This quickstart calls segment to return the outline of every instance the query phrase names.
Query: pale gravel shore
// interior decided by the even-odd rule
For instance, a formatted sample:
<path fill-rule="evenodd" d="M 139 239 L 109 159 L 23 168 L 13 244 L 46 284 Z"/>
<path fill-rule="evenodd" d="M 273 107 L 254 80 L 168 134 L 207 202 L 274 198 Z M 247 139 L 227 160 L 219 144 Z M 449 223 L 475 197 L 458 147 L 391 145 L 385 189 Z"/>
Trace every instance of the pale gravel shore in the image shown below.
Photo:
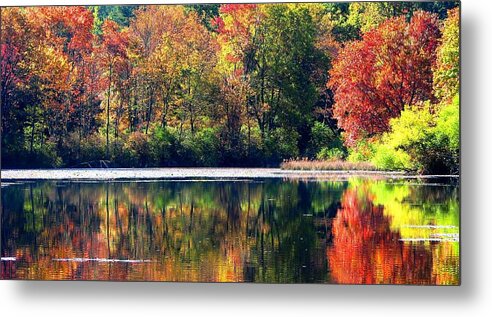
<path fill-rule="evenodd" d="M 344 179 L 355 176 L 383 178 L 424 178 L 447 177 L 456 177 L 458 176 L 440 175 L 412 175 L 401 172 L 361 171 L 319 171 L 297 170 L 284 170 L 277 168 L 158 168 L 116 169 L 49 169 L 27 170 L 1 170 L 1 181 L 18 180 L 125 180 L 136 179 L 144 180 L 173 179 L 226 179 L 249 178 L 272 178 L 315 179 Z"/>

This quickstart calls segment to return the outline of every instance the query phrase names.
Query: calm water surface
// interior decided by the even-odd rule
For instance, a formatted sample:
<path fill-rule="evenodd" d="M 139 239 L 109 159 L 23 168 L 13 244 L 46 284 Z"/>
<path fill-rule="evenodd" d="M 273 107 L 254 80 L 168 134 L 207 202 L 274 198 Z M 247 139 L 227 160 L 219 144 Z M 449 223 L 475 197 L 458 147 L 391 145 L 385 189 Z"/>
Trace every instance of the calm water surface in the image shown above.
<path fill-rule="evenodd" d="M 373 180 L 353 178 L 348 181 L 253 180 L 219 181 L 202 180 L 141 182 L 23 182 L 2 184 L 1 279 L 193 281 L 293 283 L 418 284 L 459 284 L 459 188 L 449 183 L 429 184 L 414 180 Z"/>

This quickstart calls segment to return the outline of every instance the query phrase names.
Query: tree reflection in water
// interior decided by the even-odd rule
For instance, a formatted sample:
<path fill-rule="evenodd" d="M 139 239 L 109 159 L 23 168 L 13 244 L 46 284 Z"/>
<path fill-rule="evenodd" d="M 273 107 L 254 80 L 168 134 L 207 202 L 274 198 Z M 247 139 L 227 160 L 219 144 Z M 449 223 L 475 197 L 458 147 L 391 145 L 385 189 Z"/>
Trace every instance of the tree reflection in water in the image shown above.
<path fill-rule="evenodd" d="M 429 242 L 403 242 L 405 238 L 422 238 L 456 236 L 459 224 L 458 191 L 455 186 L 432 186 L 384 181 L 353 179 L 349 181 L 294 181 L 272 180 L 132 182 L 52 182 L 20 183 L 2 188 L 2 279 L 35 279 L 114 280 L 255 282 L 356 283 L 459 284 L 459 243 L 451 241 Z M 429 229 L 423 225 L 446 225 L 448 229 Z M 6 261 L 7 257 L 15 257 L 15 261 Z"/>

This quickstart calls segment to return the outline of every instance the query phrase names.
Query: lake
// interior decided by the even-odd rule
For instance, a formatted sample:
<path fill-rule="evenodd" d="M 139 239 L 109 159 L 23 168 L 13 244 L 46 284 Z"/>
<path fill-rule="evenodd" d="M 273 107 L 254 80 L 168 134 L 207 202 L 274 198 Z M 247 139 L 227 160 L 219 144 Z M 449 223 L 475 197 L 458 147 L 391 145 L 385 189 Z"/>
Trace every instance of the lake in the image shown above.
<path fill-rule="evenodd" d="M 80 280 L 227 282 L 303 283 L 459 285 L 460 281 L 459 206 L 459 187 L 456 181 L 440 180 L 396 179 L 354 177 L 342 180 L 270 178 L 218 179 L 194 179 L 121 181 L 13 181 L 2 184 L 1 279 Z"/>

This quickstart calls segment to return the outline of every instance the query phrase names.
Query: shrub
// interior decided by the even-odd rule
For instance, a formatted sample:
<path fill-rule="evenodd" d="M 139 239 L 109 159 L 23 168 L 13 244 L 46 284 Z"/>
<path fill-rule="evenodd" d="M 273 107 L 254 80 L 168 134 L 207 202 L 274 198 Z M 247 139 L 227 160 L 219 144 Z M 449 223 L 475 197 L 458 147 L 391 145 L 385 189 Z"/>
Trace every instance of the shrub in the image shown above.
<path fill-rule="evenodd" d="M 168 166 L 173 165 L 173 159 L 176 155 L 176 144 L 177 142 L 176 137 L 170 129 L 165 127 L 157 127 L 153 129 L 152 134 L 149 141 L 150 151 L 151 160 L 154 165 L 159 166 Z"/>
<path fill-rule="evenodd" d="M 33 148 L 33 152 L 25 151 L 29 158 L 27 162 L 27 166 L 30 167 L 33 165 L 37 167 L 51 168 L 55 168 L 63 166 L 63 161 L 61 157 L 57 154 L 56 147 L 56 143 L 48 141 L 41 146 Z"/>
<path fill-rule="evenodd" d="M 371 160 L 379 169 L 396 169 L 415 170 L 422 173 L 445 174 L 458 172 L 459 148 L 459 99 L 458 95 L 451 104 L 437 107 L 437 114 L 432 114 L 433 109 L 429 102 L 424 103 L 421 107 L 409 107 L 402 111 L 401 116 L 390 121 L 391 131 L 384 134 L 380 142 L 376 143 L 376 151 Z"/>
<path fill-rule="evenodd" d="M 317 153 L 316 158 L 319 160 L 325 160 L 332 161 L 341 160 L 344 158 L 345 154 L 342 149 L 336 148 L 323 148 Z"/>
<path fill-rule="evenodd" d="M 318 156 L 322 150 L 326 151 L 331 148 L 343 148 L 343 145 L 340 139 L 328 126 L 323 123 L 319 122 L 315 122 L 311 130 L 311 137 L 308 148 L 306 154 L 310 157 Z"/>
<path fill-rule="evenodd" d="M 437 138 L 441 140 L 441 142 L 447 143 L 449 150 L 458 153 L 460 145 L 460 139 L 459 122 L 460 118 L 459 107 L 459 97 L 457 94 L 453 99 L 451 104 L 445 106 L 441 109 L 437 118 L 436 123 L 435 131 Z"/>
<path fill-rule="evenodd" d="M 376 150 L 371 162 L 381 170 L 412 170 L 412 165 L 410 161 L 410 156 L 406 153 L 400 149 L 395 149 L 382 142 L 382 143 L 376 146 Z"/>
<path fill-rule="evenodd" d="M 136 151 L 128 147 L 128 137 L 120 138 L 112 141 L 110 148 L 110 154 L 111 160 L 115 166 L 122 167 L 128 167 L 137 166 L 138 162 L 138 157 Z"/>
<path fill-rule="evenodd" d="M 106 143 L 105 138 L 98 134 L 93 134 L 81 139 L 80 146 L 80 156 L 78 160 L 78 163 L 91 161 L 100 160 L 105 158 L 105 149 Z"/>
<path fill-rule="evenodd" d="M 435 126 L 429 132 L 427 138 L 417 150 L 415 154 L 416 160 L 420 162 L 419 166 L 420 170 L 426 173 L 447 174 L 457 174 L 459 171 L 459 149 L 460 145 L 459 116 L 459 96 L 457 95 L 450 104 L 444 105 L 439 111 L 435 120 Z"/>
<path fill-rule="evenodd" d="M 242 130 L 243 138 L 244 139 L 245 153 L 243 161 L 243 166 L 262 166 L 266 161 L 264 148 L 265 148 L 261 135 L 261 131 L 258 127 L 254 126 L 250 128 L 249 133 L 247 126 L 244 126 Z"/>
<path fill-rule="evenodd" d="M 135 157 L 136 162 L 135 162 L 137 166 L 142 167 L 152 166 L 151 154 L 151 150 L 149 142 L 149 136 L 143 133 L 137 131 L 131 134 L 128 139 L 127 150 L 131 151 L 131 155 Z"/>
<path fill-rule="evenodd" d="M 351 162 L 367 162 L 371 160 L 374 156 L 376 149 L 375 142 L 376 144 L 377 140 L 372 140 L 368 139 L 366 140 L 362 140 L 357 142 L 355 146 L 349 148 L 348 153 L 347 160 Z"/>
<path fill-rule="evenodd" d="M 220 146 L 217 129 L 209 128 L 204 128 L 196 133 L 192 143 L 198 165 L 210 167 L 217 166 L 220 158 L 219 146 Z"/>

